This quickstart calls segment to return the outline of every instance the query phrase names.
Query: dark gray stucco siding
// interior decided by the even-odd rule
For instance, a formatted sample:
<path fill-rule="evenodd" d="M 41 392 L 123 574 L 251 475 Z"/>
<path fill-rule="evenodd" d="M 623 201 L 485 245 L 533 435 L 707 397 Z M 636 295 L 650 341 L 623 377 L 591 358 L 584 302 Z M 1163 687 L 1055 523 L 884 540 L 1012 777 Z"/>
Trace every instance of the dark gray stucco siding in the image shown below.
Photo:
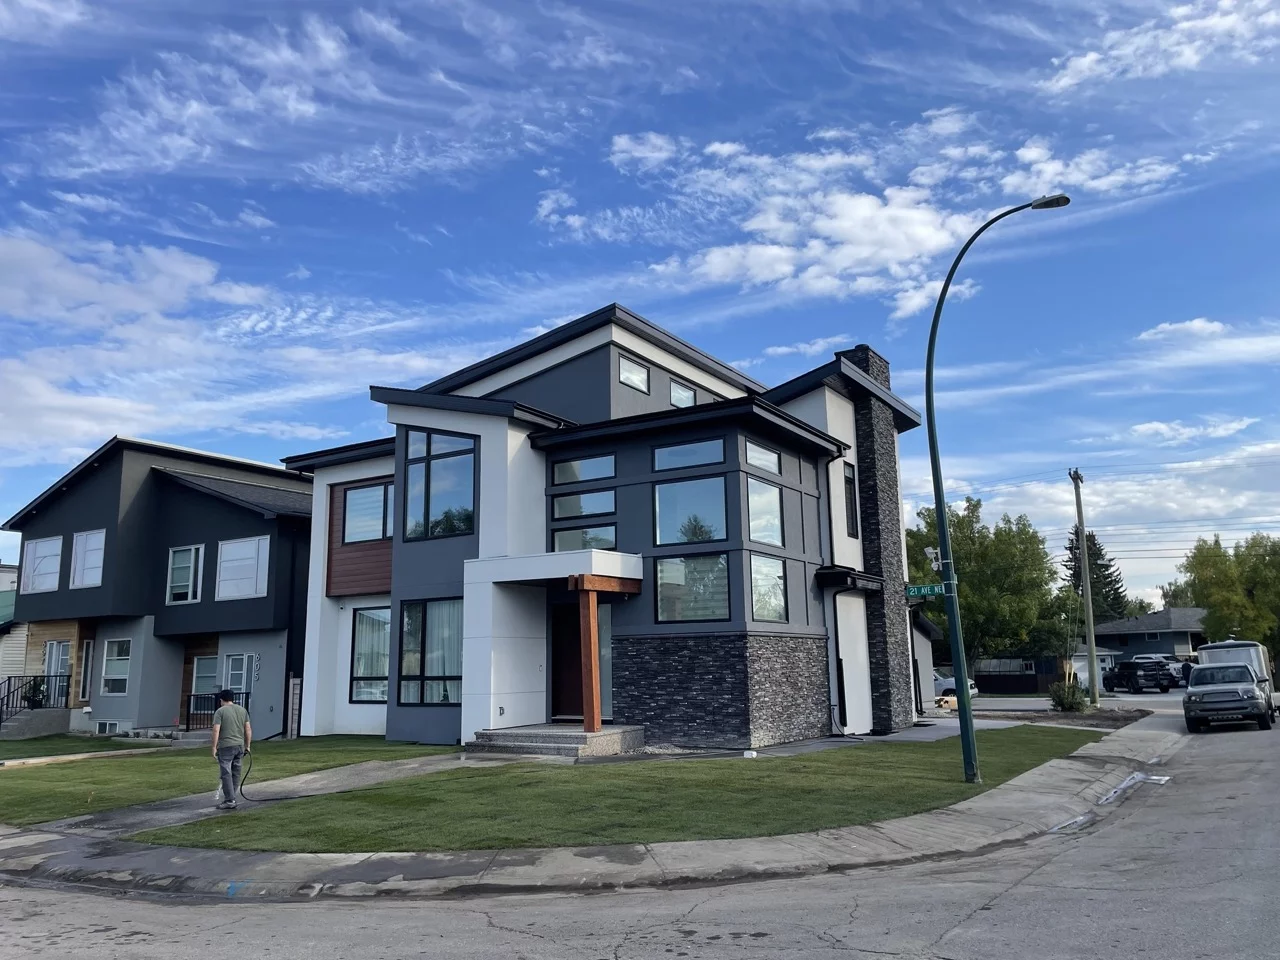
<path fill-rule="evenodd" d="M 620 418 L 675 409 L 670 401 L 670 384 L 673 379 L 695 389 L 696 403 L 701 404 L 724 398 L 698 385 L 689 379 L 675 374 L 645 357 L 614 345 L 609 345 L 610 364 L 608 381 L 611 393 L 611 418 Z M 619 381 L 619 356 L 625 356 L 649 369 L 649 390 L 647 394 Z M 580 422 L 587 422 L 580 418 L 574 417 Z"/>
<path fill-rule="evenodd" d="M 490 398 L 519 402 L 578 423 L 596 422 L 609 419 L 611 407 L 610 374 L 610 347 L 604 345 L 521 381 L 486 395 Z"/>
<path fill-rule="evenodd" d="M 14 620 L 25 622 L 110 616 L 140 615 L 146 608 L 126 601 L 127 591 L 123 586 L 141 561 L 141 557 L 122 539 L 118 521 L 122 457 L 117 452 L 79 476 L 66 492 L 55 498 L 22 525 L 23 541 L 30 541 L 62 535 L 62 547 L 58 590 L 44 593 L 17 593 Z M 102 586 L 92 588 L 70 589 L 70 581 L 74 533 L 105 529 Z M 22 572 L 20 559 L 19 584 Z"/>

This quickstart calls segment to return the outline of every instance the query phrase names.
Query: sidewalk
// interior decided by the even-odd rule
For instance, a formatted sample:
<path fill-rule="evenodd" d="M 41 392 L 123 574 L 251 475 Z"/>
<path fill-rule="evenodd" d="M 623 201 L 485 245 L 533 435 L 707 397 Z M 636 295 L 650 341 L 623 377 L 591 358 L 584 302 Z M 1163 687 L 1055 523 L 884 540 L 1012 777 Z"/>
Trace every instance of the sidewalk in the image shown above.
<path fill-rule="evenodd" d="M 426 897 L 506 893 L 593 891 L 721 883 L 797 876 L 975 852 L 1104 816 L 1114 807 L 1098 804 L 1149 763 L 1164 762 L 1189 739 L 1142 722 L 1116 732 L 1064 759 L 1051 761 L 979 796 L 947 808 L 878 824 L 774 837 L 579 848 L 523 849 L 445 853 L 287 854 L 161 847 L 110 839 L 126 828 L 117 823 L 46 825 L 31 831 L 0 827 L 0 878 L 72 884 L 108 891 L 130 891 L 196 897 L 297 900 L 325 897 L 405 896 Z M 472 762 L 438 757 L 425 759 L 457 763 Z M 284 780 L 270 786 L 285 793 Z"/>

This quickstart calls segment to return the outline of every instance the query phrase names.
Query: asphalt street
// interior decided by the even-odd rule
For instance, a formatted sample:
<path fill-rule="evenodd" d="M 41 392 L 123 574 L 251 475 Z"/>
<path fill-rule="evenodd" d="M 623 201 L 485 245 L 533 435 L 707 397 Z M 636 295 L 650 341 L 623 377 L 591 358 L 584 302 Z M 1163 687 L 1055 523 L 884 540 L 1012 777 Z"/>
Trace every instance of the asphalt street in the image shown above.
<path fill-rule="evenodd" d="M 704 958 L 897 957 L 957 960 L 1157 957 L 1168 960 L 1274 957 L 1280 931 L 1272 888 L 1280 811 L 1280 732 L 1241 727 L 1197 735 L 1165 767 L 1170 783 L 1141 785 L 1111 816 L 1078 832 L 1054 834 L 986 855 L 797 880 L 671 891 L 582 896 L 526 896 L 437 902 L 321 902 L 299 905 L 176 903 L 13 887 L 0 888 L 0 953 L 8 960 L 32 958 L 165 958 L 223 954 L 280 958 L 575 958 Z M 1182 717 L 1171 709 L 1148 721 L 1180 730 Z"/>

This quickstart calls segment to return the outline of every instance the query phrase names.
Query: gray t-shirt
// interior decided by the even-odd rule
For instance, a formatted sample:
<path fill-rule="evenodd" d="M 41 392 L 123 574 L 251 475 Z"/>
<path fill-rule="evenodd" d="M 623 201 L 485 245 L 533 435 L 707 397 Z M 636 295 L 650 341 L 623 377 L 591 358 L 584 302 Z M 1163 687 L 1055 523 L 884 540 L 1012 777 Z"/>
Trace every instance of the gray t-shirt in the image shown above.
<path fill-rule="evenodd" d="M 219 727 L 218 746 L 245 746 L 245 727 L 250 718 L 247 712 L 243 707 L 233 703 L 221 705 L 213 715 L 212 725 Z"/>

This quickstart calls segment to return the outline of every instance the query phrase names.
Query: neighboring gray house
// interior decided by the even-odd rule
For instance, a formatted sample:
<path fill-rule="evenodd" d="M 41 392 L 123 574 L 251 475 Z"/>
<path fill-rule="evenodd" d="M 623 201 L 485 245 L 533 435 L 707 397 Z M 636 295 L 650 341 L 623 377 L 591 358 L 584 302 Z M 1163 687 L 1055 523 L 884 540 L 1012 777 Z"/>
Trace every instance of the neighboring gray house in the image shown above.
<path fill-rule="evenodd" d="M 906 608 L 897 434 L 920 424 L 919 414 L 891 392 L 888 363 L 866 345 L 852 348 L 789 382 L 770 388 L 615 304 L 415 390 L 374 386 L 371 399 L 384 405 L 395 437 L 287 458 L 287 467 L 315 475 L 302 733 L 385 732 L 387 738 L 453 744 L 487 732 L 560 721 L 642 727 L 649 741 L 740 748 L 824 736 L 833 732 L 888 733 L 911 726 L 916 716 L 912 634 Z"/>
<path fill-rule="evenodd" d="M 1095 630 L 1098 644 L 1116 652 L 1116 661 L 1129 660 L 1135 654 L 1156 653 L 1189 657 L 1204 640 L 1202 621 L 1207 611 L 1202 608 L 1168 608 L 1152 613 L 1096 625 Z"/>
<path fill-rule="evenodd" d="M 3 524 L 23 537 L 14 620 L 27 624 L 24 676 L 46 678 L 48 701 L 68 710 L 70 728 L 100 733 L 171 730 L 207 722 L 214 691 L 226 686 L 247 697 L 258 738 L 283 732 L 288 675 L 301 676 L 311 504 L 311 479 L 274 466 L 152 442 L 116 437 L 106 443 Z"/>

